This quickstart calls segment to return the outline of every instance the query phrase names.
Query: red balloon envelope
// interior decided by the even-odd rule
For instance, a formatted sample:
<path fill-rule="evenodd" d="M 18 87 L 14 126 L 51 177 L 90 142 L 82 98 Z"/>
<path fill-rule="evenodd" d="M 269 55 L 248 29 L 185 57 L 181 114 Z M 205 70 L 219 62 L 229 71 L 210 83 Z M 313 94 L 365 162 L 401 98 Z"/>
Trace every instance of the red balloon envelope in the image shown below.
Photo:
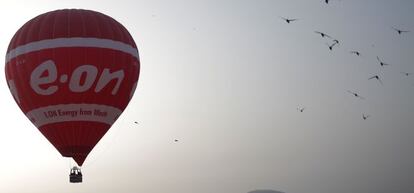
<path fill-rule="evenodd" d="M 21 109 L 30 120 L 63 156 L 72 158 L 81 166 L 89 153 L 116 120 L 128 104 L 135 90 L 139 76 L 140 64 L 137 47 L 132 37 L 123 26 L 111 17 L 94 11 L 74 9 L 65 9 L 50 12 L 40 15 L 27 22 L 16 32 L 9 45 L 6 57 L 6 64 L 5 69 L 8 86 L 15 100 Z"/>

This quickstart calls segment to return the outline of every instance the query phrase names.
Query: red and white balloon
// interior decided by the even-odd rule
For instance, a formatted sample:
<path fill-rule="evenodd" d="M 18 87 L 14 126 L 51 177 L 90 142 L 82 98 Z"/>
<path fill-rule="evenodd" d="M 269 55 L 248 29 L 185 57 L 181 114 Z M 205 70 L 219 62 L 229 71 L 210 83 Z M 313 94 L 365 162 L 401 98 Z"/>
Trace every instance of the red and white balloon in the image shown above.
<path fill-rule="evenodd" d="M 7 50 L 5 70 L 8 85 L 13 96 L 18 105 L 24 113 L 40 131 L 64 157 L 72 157 L 81 166 L 88 154 L 118 118 L 128 104 L 136 88 L 140 70 L 140 62 L 137 47 L 133 39 L 125 27 L 111 17 L 95 11 L 76 9 L 63 9 L 42 14 L 29 21 L 18 30 L 12 39 Z"/>

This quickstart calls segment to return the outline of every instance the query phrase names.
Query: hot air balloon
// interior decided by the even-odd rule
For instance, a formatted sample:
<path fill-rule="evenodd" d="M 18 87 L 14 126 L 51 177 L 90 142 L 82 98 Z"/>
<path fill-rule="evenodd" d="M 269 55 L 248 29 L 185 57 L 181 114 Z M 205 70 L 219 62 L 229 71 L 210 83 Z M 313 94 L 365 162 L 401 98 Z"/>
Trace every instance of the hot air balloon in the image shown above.
<path fill-rule="evenodd" d="M 16 32 L 9 45 L 6 56 L 5 72 L 8 86 L 15 101 L 26 116 L 58 151 L 62 156 L 73 158 L 78 165 L 82 166 L 87 156 L 116 120 L 127 106 L 136 88 L 140 70 L 140 62 L 137 47 L 132 37 L 124 26 L 109 16 L 95 11 L 79 9 L 63 9 L 44 13 L 32 19 L 26 23 Z M 79 168 L 71 168 L 78 171 Z"/>

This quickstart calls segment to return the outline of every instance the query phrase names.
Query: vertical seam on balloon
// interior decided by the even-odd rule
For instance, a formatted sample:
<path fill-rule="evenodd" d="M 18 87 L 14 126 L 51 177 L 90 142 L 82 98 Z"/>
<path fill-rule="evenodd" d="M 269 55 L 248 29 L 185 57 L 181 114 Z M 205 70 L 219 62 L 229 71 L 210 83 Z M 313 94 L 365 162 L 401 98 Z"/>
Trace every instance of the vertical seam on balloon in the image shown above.
<path fill-rule="evenodd" d="M 100 23 L 98 19 L 95 17 L 100 13 L 93 13 L 95 14 L 89 13 L 89 16 L 90 14 L 92 19 L 93 17 L 93 19 L 97 25 L 96 30 L 97 28 L 97 37 L 101 37 L 101 31 L 99 23 Z M 104 65 L 103 61 L 103 57 L 100 57 L 98 63 L 99 61 L 99 65 Z M 100 55 L 103 55 L 104 52 L 103 49 L 100 49 L 99 51 Z M 93 130 L 97 130 L 97 128 L 93 128 Z M 95 146 L 98 144 L 93 145 Z M 90 136 L 87 137 L 90 138 Z M 102 135 L 101 138 L 103 137 Z M 89 138 L 88 140 L 90 140 Z"/>
<path fill-rule="evenodd" d="M 126 42 L 125 34 L 124 34 L 120 28 L 120 24 L 116 21 L 110 18 L 109 17 L 110 22 L 111 20 L 112 26 L 116 26 L 117 31 L 116 32 L 115 34 L 122 37 L 122 42 Z M 125 64 L 125 63 L 127 59 L 126 59 L 124 54 L 120 55 L 120 53 L 118 53 L 116 54 L 122 56 L 122 63 Z M 117 97 L 117 99 L 115 103 L 117 106 L 121 106 L 118 104 L 120 104 L 122 100 L 121 101 L 121 97 Z M 118 119 L 120 115 L 119 115 L 117 119 Z M 126 108 L 121 109 L 123 110 Z M 113 62 L 115 62 L 114 60 Z"/>
<path fill-rule="evenodd" d="M 111 36 L 109 39 L 114 40 L 115 35 L 114 34 L 112 30 L 111 32 L 112 27 L 111 29 L 112 26 L 108 25 L 108 20 L 110 23 L 111 19 L 108 16 L 101 14 L 95 16 L 99 16 L 101 21 L 106 21 L 102 23 L 106 29 L 105 31 L 108 33 L 109 31 Z M 109 128 L 105 128 L 105 131 L 104 131 L 99 130 L 99 132 L 103 134 L 99 139 L 98 138 L 95 145 L 102 139 L 103 135 L 105 135 L 107 131 L 108 133 Z M 111 51 L 111 61 L 114 57 L 113 56 L 114 52 Z M 104 51 L 102 49 L 101 51 L 102 55 Z M 95 128 L 96 130 L 98 129 L 96 128 Z"/>
<path fill-rule="evenodd" d="M 19 66 L 18 68 L 16 63 L 15 67 L 19 70 L 17 74 L 19 77 L 19 79 L 23 79 L 22 75 L 25 73 L 20 73 L 20 69 L 23 69 L 28 66 L 26 65 L 19 65 Z M 29 26 L 24 27 L 26 31 L 32 31 L 32 29 L 31 29 L 34 23 L 35 22 L 31 22 L 27 25 Z M 34 104 L 32 99 L 31 97 L 27 97 L 28 100 L 30 104 Z M 24 36 L 26 37 L 20 37 L 25 40 L 22 41 L 26 44 L 28 36 Z M 24 58 L 26 58 L 26 54 L 25 54 L 21 56 Z M 39 23 L 41 22 L 39 21 L 38 21 Z M 22 33 L 21 33 L 22 35 L 24 34 Z M 22 66 L 24 67 L 19 67 Z M 30 82 L 30 79 L 29 80 Z"/>
<path fill-rule="evenodd" d="M 76 141 L 77 135 L 76 133 L 80 126 L 79 122 L 72 122 L 70 126 L 71 126 L 71 129 L 69 133 L 68 131 L 68 135 L 70 135 L 72 140 Z M 71 18 L 75 10 L 71 9 L 68 9 L 67 12 L 68 27 L 67 28 L 67 37 L 70 38 L 71 36 Z M 71 51 L 72 53 L 71 49 L 68 49 L 64 52 L 67 52 L 66 56 L 68 56 L 68 60 L 65 70 L 66 68 L 66 72 L 70 72 L 69 70 L 72 66 L 72 57 L 70 57 Z M 74 150 L 73 143 L 71 148 L 70 146 L 71 152 L 72 160 L 74 157 Z M 70 77 L 67 78 L 70 79 Z M 79 127 L 78 125 L 79 123 Z M 70 82 L 69 83 L 70 85 Z M 76 160 L 75 161 L 76 163 Z"/>
<path fill-rule="evenodd" d="M 116 26 L 117 30 L 116 32 L 114 31 L 113 30 L 113 35 L 116 36 L 122 35 L 122 42 L 126 42 L 121 30 L 120 31 L 119 24 L 116 20 L 115 20 L 109 17 L 107 18 L 112 22 L 112 26 Z M 122 108 L 120 113 L 114 121 L 114 123 L 118 120 L 122 113 L 122 112 L 125 108 L 122 106 L 121 106 Z M 115 105 L 116 103 L 119 107 L 119 105 L 121 101 L 121 97 L 118 97 L 115 99 L 116 101 Z M 117 55 L 122 56 L 122 62 L 125 62 L 125 55 L 120 53 L 116 53 Z M 112 64 L 110 65 L 115 65 L 115 58 L 116 57 L 112 56 Z M 109 129 L 105 131 L 106 132 L 108 132 Z M 112 29 L 114 30 L 113 27 Z M 121 31 L 121 34 L 118 33 L 120 33 Z M 121 127 L 120 129 L 122 129 Z"/>
<path fill-rule="evenodd" d="M 120 28 L 123 33 L 125 38 L 126 38 L 126 41 L 131 44 L 134 43 L 133 47 L 134 46 L 137 47 L 133 40 L 131 35 L 130 34 L 122 24 L 118 23 L 119 28 Z M 135 65 L 128 65 L 126 71 L 127 69 L 128 76 L 125 76 L 131 78 L 131 81 L 134 84 L 130 85 L 129 90 L 132 91 L 132 88 L 135 83 L 135 80 L 133 79 L 134 75 L 133 76 Z M 135 60 L 133 57 L 128 57 L 127 59 L 130 64 L 134 64 Z M 126 100 L 131 100 L 130 96 L 131 96 L 129 92 L 128 99 Z M 139 60 L 139 57 L 136 59 Z M 137 51 L 138 53 L 138 48 Z"/>
<path fill-rule="evenodd" d="M 84 11 L 82 10 L 77 10 L 77 15 L 80 16 L 81 21 L 82 37 L 85 37 L 85 26 L 84 15 L 80 13 Z M 83 63 L 86 64 L 87 58 L 87 53 L 86 55 L 87 49 L 86 47 L 83 47 L 82 50 Z M 88 121 L 86 124 L 87 125 L 83 124 L 79 124 L 80 126 L 80 130 L 83 130 L 86 125 L 87 128 L 85 128 L 88 133 L 90 133 L 90 125 Z M 81 140 L 80 138 L 77 140 L 78 146 L 80 146 L 81 142 L 85 142 L 85 138 L 83 135 Z M 82 95 L 81 97 L 81 101 L 88 101 L 88 97 L 86 95 Z M 76 130 L 76 136 L 79 136 L 78 130 Z"/>
<path fill-rule="evenodd" d="M 22 31 L 27 30 L 30 25 L 32 25 L 32 23 L 27 22 L 24 26 L 20 28 L 18 36 L 16 39 L 16 43 L 14 44 L 18 44 L 20 40 L 21 41 L 22 41 L 21 39 L 25 38 L 20 36 L 24 36 L 23 35 Z M 22 79 L 22 76 L 20 76 L 24 73 L 20 73 L 21 68 L 18 68 L 17 64 L 15 65 L 10 65 L 12 69 L 13 68 L 14 68 L 13 72 L 16 72 L 14 73 L 13 74 L 13 79 Z M 19 88 L 24 83 L 17 81 L 15 83 L 16 88 Z M 11 60 L 9 60 L 6 64 L 7 66 L 7 63 L 11 63 Z M 20 94 L 21 98 L 23 95 L 21 92 Z M 19 100 L 23 103 L 24 100 Z M 20 57 L 23 57 L 24 59 L 25 55 L 24 55 Z M 30 96 L 29 99 L 30 103 L 31 102 L 30 100 Z M 17 57 L 14 59 L 17 60 Z M 22 68 L 24 68 L 23 66 Z M 21 106 L 20 104 L 19 106 Z"/>
<path fill-rule="evenodd" d="M 67 130 L 62 132 L 64 136 L 63 137 L 64 141 L 65 139 L 65 146 L 68 147 L 71 143 L 70 139 L 71 139 L 73 138 L 70 138 L 74 136 L 71 136 L 71 132 L 73 132 L 73 124 L 69 124 L 69 125 L 71 128 L 68 132 Z M 70 14 L 70 10 L 66 10 L 68 11 L 61 12 L 61 14 L 66 14 L 68 19 L 70 17 L 69 12 Z M 70 67 L 70 65 L 64 65 L 63 68 L 65 72 L 68 72 L 68 70 Z M 57 22 L 54 22 L 54 26 L 55 26 L 58 21 Z M 53 36 L 53 40 L 55 37 L 55 33 Z M 66 53 L 65 56 L 68 56 Z M 65 15 L 62 16 L 65 17 Z M 71 57 L 66 57 L 69 58 Z M 56 17 L 55 20 L 56 21 Z M 54 48 L 53 50 L 55 50 Z M 68 23 L 69 25 L 69 22 Z M 54 29 L 55 31 L 55 28 Z M 60 80 L 60 77 L 59 78 Z"/>
<path fill-rule="evenodd" d="M 51 28 L 52 29 L 51 32 L 52 39 L 54 38 L 55 28 L 56 17 L 57 17 L 56 15 L 60 13 L 56 12 L 51 12 L 53 13 L 50 17 L 54 19 L 53 20 Z M 51 99 L 49 99 L 53 105 L 55 102 L 55 97 L 51 97 Z M 52 53 L 52 58 L 56 58 L 54 57 L 55 55 L 55 50 L 53 49 L 49 51 L 53 52 Z M 63 147 L 64 142 L 64 138 L 63 136 L 62 141 L 60 145 L 62 145 Z M 46 21 L 48 18 L 48 17 L 46 17 Z M 58 135 L 60 136 L 59 138 L 62 136 Z"/>
<path fill-rule="evenodd" d="M 110 32 L 111 37 L 109 38 L 113 40 L 114 40 L 116 36 L 113 31 L 110 30 L 113 30 L 112 25 L 109 26 L 108 23 L 112 22 L 113 19 L 107 16 L 102 14 L 103 15 L 99 15 L 103 21 L 107 21 L 105 22 L 104 23 L 106 29 L 107 27 L 107 32 Z M 114 55 L 116 53 L 112 52 L 111 51 L 111 56 L 110 61 L 111 59 L 110 63 L 108 62 L 109 65 L 112 66 Z M 108 132 L 109 128 L 105 128 L 105 130 L 103 131 L 99 131 L 102 132 L 103 134 L 107 134 L 105 133 Z M 101 136 L 96 142 L 98 143 L 102 138 Z M 101 52 L 103 52 L 102 50 Z"/>
<path fill-rule="evenodd" d="M 13 79 L 21 79 L 22 77 L 21 78 L 22 73 L 20 73 L 20 68 L 17 67 L 18 64 L 15 65 L 7 64 L 13 62 L 10 60 L 8 61 L 6 61 L 6 67 L 9 66 L 10 70 L 16 73 L 13 73 Z M 14 39 L 13 45 L 18 45 L 23 37 L 22 38 L 23 34 L 22 31 L 27 30 L 27 26 L 33 24 L 29 22 L 27 22 L 20 28 L 15 36 L 16 36 L 15 41 Z M 18 81 L 15 82 L 15 87 L 17 88 L 21 87 L 22 83 Z M 18 97 L 23 97 L 23 95 L 21 92 Z M 25 102 L 21 99 L 18 99 L 22 102 L 20 103 L 24 103 Z M 18 104 L 19 107 L 24 107 L 20 104 Z M 16 59 L 14 60 L 17 60 L 17 56 Z M 23 55 L 22 57 L 24 57 Z M 13 39 L 12 40 L 13 42 Z"/>
<path fill-rule="evenodd" d="M 99 16 L 102 21 L 106 21 L 101 23 L 104 25 L 102 26 L 106 28 L 106 30 L 104 30 L 112 36 L 108 39 L 110 39 L 114 40 L 114 36 L 115 37 L 117 36 L 115 35 L 112 27 L 114 25 L 108 25 L 108 23 L 112 22 L 112 18 L 109 17 L 105 15 L 101 14 L 97 14 L 96 16 Z M 99 138 L 94 140 L 96 140 L 95 147 L 97 143 L 98 143 L 109 130 L 110 127 L 106 127 L 104 131 L 100 130 L 98 130 L 102 135 L 103 136 L 97 137 Z M 108 64 L 111 65 L 113 64 L 114 54 L 117 54 L 113 52 L 111 52 L 111 61 L 108 62 L 112 62 Z M 102 55 L 103 54 L 103 50 L 101 50 Z M 91 138 L 89 134 L 88 138 Z M 95 129 L 97 130 L 97 128 L 93 128 Z M 95 138 L 98 136 L 94 136 Z M 110 22 L 107 22 L 108 21 Z"/>
<path fill-rule="evenodd" d="M 72 158 L 76 161 L 74 158 L 76 156 L 75 152 L 77 152 L 75 146 L 79 144 L 79 138 L 78 131 L 81 130 L 82 125 L 80 120 L 76 122 L 72 122 L 71 125 L 71 132 L 69 133 L 71 137 L 72 141 L 72 145 L 71 147 L 72 151 L 71 154 Z M 74 9 L 69 9 L 68 12 L 68 23 L 67 34 L 67 38 L 71 38 L 72 36 L 72 25 L 71 21 L 72 17 L 76 17 L 78 10 Z M 66 72 L 73 72 L 74 69 L 76 65 L 73 64 L 73 61 L 71 56 L 70 56 L 73 51 L 70 49 L 68 49 L 65 51 L 69 53 L 67 55 L 69 59 L 68 65 L 66 65 Z M 70 80 L 69 83 L 70 85 Z"/>
<path fill-rule="evenodd" d="M 37 29 L 38 31 L 36 41 L 40 40 L 40 38 L 42 30 L 44 27 L 45 26 L 44 23 L 48 18 L 52 12 L 48 12 L 42 16 L 38 22 L 39 29 Z M 51 135 L 52 135 L 52 138 L 59 142 L 60 146 L 62 144 L 62 140 L 60 136 L 58 136 L 56 132 L 49 129 L 48 130 L 47 132 Z M 36 53 L 36 61 L 39 61 L 39 53 Z M 54 147 L 57 149 L 60 147 Z M 40 129 L 39 127 L 38 129 Z"/>
<path fill-rule="evenodd" d="M 51 15 L 47 15 L 49 16 L 45 18 L 52 17 L 53 19 L 52 33 L 51 35 L 53 40 L 55 33 L 55 26 L 56 18 L 59 13 L 60 12 L 52 12 L 53 14 Z M 68 141 L 64 139 L 67 138 L 61 134 L 57 134 L 57 135 L 61 141 L 60 145 L 64 147 L 65 145 L 66 147 L 67 142 Z M 52 97 L 52 104 L 55 104 L 56 102 L 56 98 L 54 97 Z M 54 49 L 50 50 L 52 51 L 52 58 L 54 58 L 55 52 L 55 50 Z"/>
<path fill-rule="evenodd" d="M 44 21 L 45 17 L 39 17 L 39 20 L 31 20 L 26 27 L 27 30 L 30 31 L 35 31 L 32 26 L 35 24 L 40 24 Z M 27 100 L 31 105 L 29 106 L 32 106 L 34 104 L 32 98 L 28 97 L 27 96 Z M 19 65 L 20 68 L 24 68 L 29 67 L 26 65 Z M 39 39 L 39 35 L 41 30 L 39 28 L 37 35 L 37 39 Z M 26 36 L 24 41 L 25 45 L 27 42 L 27 38 L 29 38 L 29 36 Z M 39 132 L 41 132 L 44 136 L 43 132 L 40 131 L 41 128 L 38 128 Z M 28 53 L 26 53 L 21 56 L 26 57 L 26 54 Z M 39 58 L 38 54 L 34 55 L 38 58 Z M 20 75 L 22 73 L 16 73 Z M 29 34 L 31 34 L 30 32 Z M 29 80 L 30 82 L 30 79 Z"/>
<path fill-rule="evenodd" d="M 69 37 L 70 29 L 70 15 L 71 9 L 67 9 L 69 10 L 63 11 L 64 17 L 67 21 L 66 33 L 67 37 Z M 73 123 L 70 123 L 69 125 L 70 129 L 68 133 L 68 131 L 65 131 L 65 135 L 64 138 L 66 139 L 72 137 L 73 137 L 73 133 L 72 135 L 74 129 L 73 127 Z M 71 62 L 67 61 L 63 68 L 64 68 L 65 72 L 69 72 L 70 64 L 70 63 Z M 71 58 L 68 53 L 69 49 L 66 49 L 65 52 L 66 52 L 65 57 L 69 60 Z M 70 144 L 68 143 L 65 145 L 67 146 Z M 54 35 L 53 38 L 55 38 Z M 61 66 L 63 65 L 58 65 Z M 68 78 L 69 80 L 69 77 Z"/>
<path fill-rule="evenodd" d="M 113 40 L 116 39 L 113 37 L 116 37 L 113 31 L 112 30 L 112 25 L 108 25 L 108 22 L 104 22 L 104 27 L 108 29 L 105 30 L 108 32 L 110 32 L 111 37 L 109 38 Z M 109 16 L 103 15 L 99 15 L 103 21 L 107 21 L 111 22 L 112 18 L 107 17 Z M 110 62 L 112 63 L 113 57 L 114 59 L 114 54 L 116 53 L 112 52 L 111 53 L 111 60 Z M 108 132 L 109 128 L 106 128 L 105 131 L 99 131 L 102 132 L 103 134 L 107 134 L 105 133 Z M 97 140 L 98 143 L 102 138 L 102 137 Z M 109 64 L 109 65 L 113 65 L 111 64 Z M 101 52 L 103 52 L 102 50 Z"/>
<path fill-rule="evenodd" d="M 84 135 L 82 135 L 82 139 L 81 141 L 83 145 L 83 146 L 87 146 L 90 141 L 90 134 L 94 128 L 91 128 L 92 124 L 91 126 L 90 122 L 84 122 L 84 124 L 80 124 L 79 122 L 79 126 L 82 127 L 86 126 L 87 127 L 84 131 L 83 129 Z M 82 24 L 82 34 L 84 38 L 85 36 L 85 28 L 83 14 L 81 18 Z M 83 48 L 84 52 L 84 60 L 83 58 L 84 63 L 86 62 L 86 58 L 85 54 L 86 50 L 87 49 Z M 83 98 L 81 101 L 85 101 Z M 85 13 L 87 13 L 86 11 Z M 86 161 L 86 158 L 85 159 Z"/>

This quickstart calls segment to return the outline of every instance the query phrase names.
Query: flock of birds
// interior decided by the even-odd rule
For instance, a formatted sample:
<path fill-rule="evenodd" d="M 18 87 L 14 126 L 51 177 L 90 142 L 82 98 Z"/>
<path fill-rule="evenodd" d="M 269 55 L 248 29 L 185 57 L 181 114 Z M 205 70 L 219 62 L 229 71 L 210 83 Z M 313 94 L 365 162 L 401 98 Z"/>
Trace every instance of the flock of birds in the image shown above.
<path fill-rule="evenodd" d="M 326 43 L 327 47 L 331 52 L 334 48 L 334 47 L 340 45 L 340 40 L 336 39 L 324 32 L 319 31 L 315 31 L 313 32 L 317 34 L 324 38 L 331 40 L 331 43 Z M 382 78 L 378 75 L 376 74 L 368 78 L 369 81 L 374 80 L 378 82 L 379 84 L 383 85 Z M 393 30 L 399 35 L 400 35 L 411 32 L 408 30 L 403 30 L 398 28 L 392 27 L 390 28 Z M 283 17 L 279 17 L 286 22 L 288 24 L 294 23 L 295 22 L 299 20 L 298 18 L 291 18 Z M 390 66 L 390 64 L 385 62 L 378 56 L 376 56 L 376 58 L 380 67 Z M 347 90 L 348 93 L 352 96 L 361 99 L 365 99 L 365 98 L 355 91 Z M 361 56 L 361 52 L 356 50 L 352 50 L 348 52 L 356 56 Z M 370 116 L 370 115 L 363 113 L 362 114 L 362 118 L 363 120 L 367 120 Z M 408 72 L 400 72 L 405 76 L 409 76 L 413 74 L 414 73 Z M 305 109 L 305 107 L 298 107 L 297 110 L 302 113 Z M 333 0 L 322 0 L 325 2 L 324 3 L 328 4 Z M 336 0 L 339 1 L 341 0 Z"/>
<path fill-rule="evenodd" d="M 315 31 L 313 32 L 317 34 L 322 38 L 331 40 L 331 43 L 326 43 L 327 46 L 330 51 L 333 51 L 335 47 L 340 45 L 340 41 L 332 36 L 327 34 L 327 33 L 319 31 Z M 356 98 L 364 100 L 365 98 L 358 93 L 354 91 L 348 90 L 346 90 L 347 93 Z M 281 17 L 280 15 L 280 19 L 284 20 L 287 24 L 291 24 L 299 20 L 298 18 L 293 18 Z M 374 75 L 370 77 L 369 76 L 368 81 L 374 80 L 378 82 L 379 84 L 383 85 L 382 79 L 381 79 L 379 75 Z M 411 31 L 405 30 L 400 29 L 393 27 L 390 28 L 395 31 L 398 35 L 401 35 L 405 33 L 409 33 Z M 376 56 L 378 63 L 381 67 L 390 66 L 390 64 L 385 62 L 378 56 Z M 356 50 L 350 50 L 349 53 L 359 57 L 360 56 L 362 56 L 361 52 Z M 361 117 L 363 120 L 367 120 L 371 115 L 364 113 L 363 112 Z M 306 108 L 304 107 L 298 107 L 297 109 L 300 113 L 304 112 Z M 404 76 L 409 76 L 414 74 L 410 72 L 401 72 Z M 334 0 L 323 0 L 324 3 L 328 4 Z M 172 140 L 176 143 L 180 141 L 179 140 L 175 138 L 175 139 Z M 140 124 L 136 121 L 134 121 L 134 124 Z M 335 1 L 339 1 L 341 0 L 337 0 Z"/>

